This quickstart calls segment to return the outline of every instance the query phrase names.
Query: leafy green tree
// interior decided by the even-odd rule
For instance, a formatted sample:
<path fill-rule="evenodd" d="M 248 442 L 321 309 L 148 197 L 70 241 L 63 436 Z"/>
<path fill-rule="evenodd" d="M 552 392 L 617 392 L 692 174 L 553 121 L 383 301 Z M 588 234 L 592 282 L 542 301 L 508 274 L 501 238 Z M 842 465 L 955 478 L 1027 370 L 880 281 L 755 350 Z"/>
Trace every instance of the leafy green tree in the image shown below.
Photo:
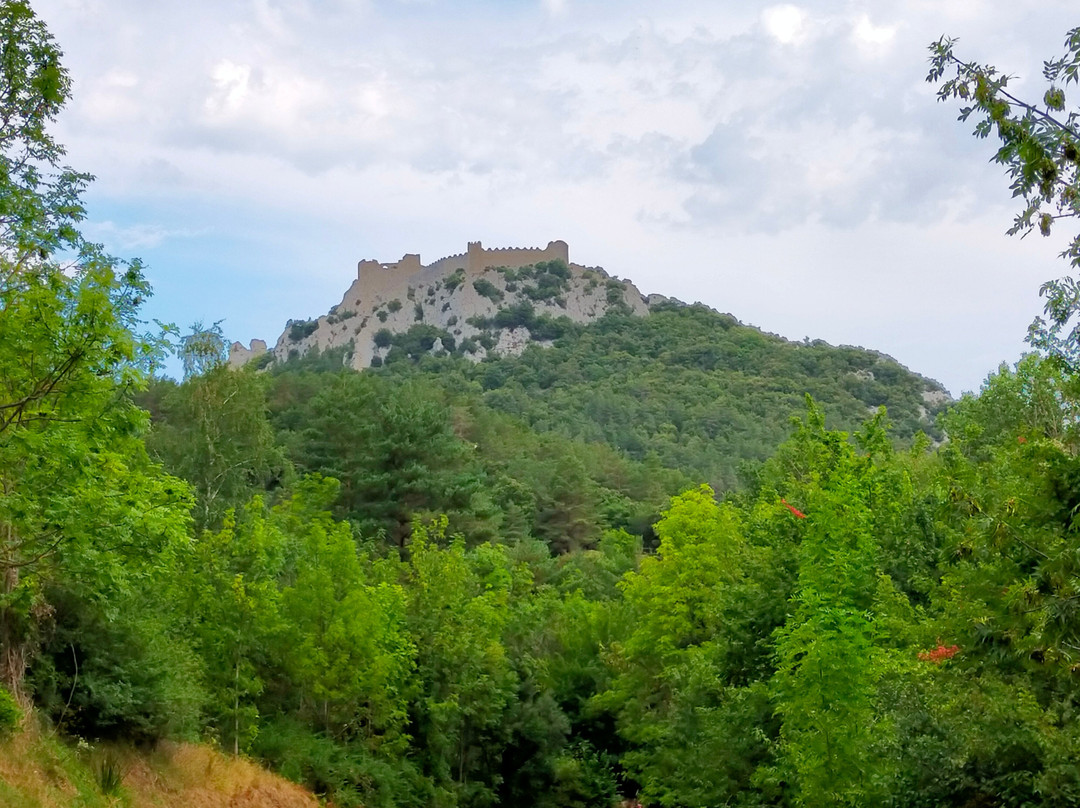
<path fill-rule="evenodd" d="M 877 556 L 865 496 L 850 462 L 847 469 L 836 469 L 834 479 L 807 502 L 808 526 L 800 551 L 799 579 L 795 595 L 795 613 L 777 639 L 778 668 L 772 686 L 781 720 L 781 768 L 795 784 L 796 804 L 808 806 L 860 805 L 878 802 L 887 792 L 887 759 L 882 759 L 880 734 L 888 732 L 875 703 L 876 687 L 885 663 L 874 643 L 873 599 L 876 589 Z"/>
<path fill-rule="evenodd" d="M 208 372 L 226 364 L 228 357 L 228 349 L 219 321 L 206 328 L 202 322 L 193 323 L 190 333 L 180 338 L 179 351 L 183 363 L 185 380 L 208 373 Z"/>
<path fill-rule="evenodd" d="M 0 568 L 0 683 L 24 702 L 23 676 L 37 636 L 44 581 L 75 565 L 103 573 L 115 567 L 111 549 L 161 546 L 176 540 L 185 528 L 186 490 L 147 462 L 138 437 L 145 417 L 131 402 L 131 393 L 145 382 L 145 369 L 158 354 L 159 343 L 138 334 L 138 307 L 149 291 L 137 262 L 124 266 L 81 238 L 76 227 L 84 215 L 79 196 L 90 177 L 60 166 L 64 152 L 47 131 L 68 96 L 69 80 L 51 35 L 24 1 L 0 4 Z"/>
<path fill-rule="evenodd" d="M 743 632 L 754 635 L 755 602 L 760 600 L 759 585 L 748 573 L 768 566 L 761 550 L 748 545 L 743 535 L 740 515 L 733 507 L 717 505 L 712 490 L 704 486 L 676 497 L 655 527 L 661 542 L 655 556 L 642 559 L 639 572 L 628 572 L 623 583 L 631 632 L 612 646 L 609 662 L 615 673 L 608 690 L 597 696 L 596 705 L 617 710 L 620 733 L 633 745 L 622 760 L 642 789 L 642 796 L 666 806 L 734 804 L 753 792 L 750 776 L 767 755 L 766 735 L 756 729 L 771 724 L 767 692 L 759 676 L 747 677 L 741 672 L 753 667 L 752 660 L 744 657 Z"/>
<path fill-rule="evenodd" d="M 412 697 L 415 650 L 406 630 L 405 594 L 399 584 L 367 580 L 348 524 L 333 521 L 327 509 L 337 497 L 338 482 L 315 478 L 301 482 L 287 502 L 275 508 L 275 518 L 282 521 L 293 549 L 287 562 L 288 571 L 281 594 L 282 648 L 278 658 L 290 676 L 300 715 L 327 735 L 340 740 L 361 739 L 371 751 L 397 755 L 406 748 L 405 724 L 408 701 Z"/>
<path fill-rule="evenodd" d="M 1011 77 L 988 65 L 964 61 L 954 54 L 955 40 L 944 36 L 931 46 L 931 68 L 926 81 L 939 84 L 938 96 L 941 101 L 958 100 L 961 104 L 960 120 L 976 119 L 974 134 L 981 139 L 995 134 L 1001 143 L 993 159 L 1006 167 L 1014 197 L 1022 197 L 1025 204 L 1008 233 L 1025 235 L 1037 229 L 1046 237 L 1058 220 L 1080 218 L 1080 111 L 1067 108 L 1066 89 L 1080 79 L 1080 28 L 1074 28 L 1066 34 L 1064 56 L 1044 62 L 1043 74 L 1048 86 L 1040 102 L 1018 98 L 1008 88 Z M 1080 306 L 1080 284 L 1071 276 L 1043 283 L 1041 294 L 1046 298 L 1045 319 L 1037 318 L 1029 330 L 1029 343 L 1069 363 L 1075 369 L 1080 361 L 1080 326 L 1075 317 Z M 1062 255 L 1074 269 L 1080 268 L 1080 233 L 1073 237 Z"/>
<path fill-rule="evenodd" d="M 266 512 L 262 500 L 256 496 L 240 513 L 227 511 L 222 528 L 218 532 L 204 531 L 196 536 L 187 576 L 186 606 L 195 647 L 204 662 L 209 693 L 208 718 L 221 743 L 235 754 L 247 749 L 259 731 L 258 697 L 263 691 L 269 654 L 281 629 L 281 596 L 278 585 L 284 564 L 287 538 Z"/>
<path fill-rule="evenodd" d="M 456 435 L 447 407 L 435 392 L 416 385 L 387 384 L 366 374 L 345 372 L 335 376 L 313 396 L 303 417 L 302 439 L 294 442 L 294 459 L 302 470 L 330 475 L 341 481 L 339 514 L 356 522 L 367 536 L 383 535 L 400 548 L 406 543 L 414 517 L 448 516 L 455 529 L 468 533 L 473 540 L 491 537 L 492 508 L 482 490 L 483 474 L 467 444 Z"/>
<path fill-rule="evenodd" d="M 432 786 L 431 804 L 442 806 L 462 805 L 477 806 L 494 804 L 498 782 L 491 777 L 496 770 L 494 757 L 501 751 L 500 736 L 503 717 L 517 690 L 516 676 L 502 640 L 515 573 L 502 564 L 492 567 L 483 579 L 472 569 L 463 542 L 455 541 L 444 549 L 446 518 L 431 527 L 414 526 L 410 551 L 408 586 L 410 625 L 418 651 L 417 670 L 423 692 L 413 709 L 422 768 Z"/>
<path fill-rule="evenodd" d="M 267 391 L 268 379 L 250 366 L 236 371 L 206 355 L 197 360 L 189 350 L 184 356 L 191 357 L 203 372 L 170 389 L 160 398 L 158 416 L 147 442 L 149 450 L 172 473 L 190 482 L 196 493 L 195 531 L 218 528 L 228 509 L 240 508 L 255 494 L 270 491 L 286 480 L 290 471 L 282 448 L 278 446 L 268 418 Z M 202 343 L 188 342 L 188 348 Z"/>

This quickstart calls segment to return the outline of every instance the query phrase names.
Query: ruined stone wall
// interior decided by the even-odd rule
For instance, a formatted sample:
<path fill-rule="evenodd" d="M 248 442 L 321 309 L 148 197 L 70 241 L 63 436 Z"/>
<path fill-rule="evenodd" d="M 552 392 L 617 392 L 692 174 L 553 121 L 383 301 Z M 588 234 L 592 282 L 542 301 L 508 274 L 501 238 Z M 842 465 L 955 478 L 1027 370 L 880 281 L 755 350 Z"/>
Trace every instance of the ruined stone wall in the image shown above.
<path fill-rule="evenodd" d="M 428 265 L 428 269 L 438 274 L 449 274 L 459 268 L 467 268 L 468 262 L 467 257 L 467 253 L 461 253 L 442 258 Z"/>
<path fill-rule="evenodd" d="M 235 368 L 240 368 L 249 361 L 262 355 L 267 352 L 267 343 L 260 339 L 252 339 L 250 342 L 250 347 L 245 347 L 241 342 L 233 342 L 230 347 L 228 362 L 229 366 Z"/>
<path fill-rule="evenodd" d="M 399 287 L 404 280 L 420 272 L 423 268 L 420 262 L 420 254 L 405 254 L 400 261 L 391 263 L 382 263 L 372 260 L 363 260 L 358 263 L 357 277 L 365 298 L 381 294 L 386 291 Z"/>
<path fill-rule="evenodd" d="M 438 260 L 424 268 L 436 274 L 449 273 L 462 267 L 470 274 L 480 274 L 487 268 L 503 266 L 513 268 L 521 267 L 545 261 L 558 260 L 569 263 L 567 243 L 561 240 L 551 242 L 544 248 L 504 248 L 484 249 L 479 241 L 469 243 L 467 252 L 446 257 Z"/>

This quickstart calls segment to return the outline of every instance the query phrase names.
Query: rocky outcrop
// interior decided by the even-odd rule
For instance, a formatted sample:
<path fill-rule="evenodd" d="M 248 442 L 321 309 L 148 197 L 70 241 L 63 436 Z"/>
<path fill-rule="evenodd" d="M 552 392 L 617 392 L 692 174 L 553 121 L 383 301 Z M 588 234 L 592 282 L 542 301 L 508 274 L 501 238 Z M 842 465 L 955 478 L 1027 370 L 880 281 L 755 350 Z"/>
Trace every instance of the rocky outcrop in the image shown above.
<path fill-rule="evenodd" d="M 340 302 L 325 315 L 309 321 L 290 321 L 272 349 L 276 361 L 302 355 L 316 348 L 322 351 L 346 347 L 346 361 L 357 370 L 379 364 L 394 351 L 457 352 L 477 362 L 489 353 L 518 355 L 530 344 L 549 344 L 571 323 L 587 324 L 614 310 L 637 315 L 648 314 L 648 304 L 634 284 L 611 276 L 602 269 L 570 263 L 566 242 L 555 241 L 540 249 L 484 249 L 478 241 L 470 243 L 466 252 L 423 265 L 418 254 L 407 254 L 399 262 L 383 263 L 367 260 L 358 263 L 357 277 Z M 253 340 L 249 348 L 235 342 L 230 352 L 230 364 L 240 366 L 266 350 L 265 342 Z"/>

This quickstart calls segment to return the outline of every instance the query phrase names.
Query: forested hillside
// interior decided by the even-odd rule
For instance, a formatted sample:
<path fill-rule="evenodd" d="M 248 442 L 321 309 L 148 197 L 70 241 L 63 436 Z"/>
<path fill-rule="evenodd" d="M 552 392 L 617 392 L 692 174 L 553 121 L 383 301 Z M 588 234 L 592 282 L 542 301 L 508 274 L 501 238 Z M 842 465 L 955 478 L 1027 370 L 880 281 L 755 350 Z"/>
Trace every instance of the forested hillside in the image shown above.
<path fill-rule="evenodd" d="M 138 262 L 123 263 L 81 236 L 83 176 L 66 168 L 49 130 L 70 89 L 55 42 L 24 1 L 0 3 L 0 637 L 0 805 L 140 805 L 200 784 L 167 778 L 161 750 L 188 749 L 209 782 L 234 777 L 214 798 L 258 804 L 270 790 L 299 805 L 308 797 L 250 769 L 246 756 L 342 808 L 705 806 L 1063 806 L 1080 804 L 1080 723 L 1076 722 L 1080 644 L 1080 440 L 1075 345 L 1062 330 L 1077 308 L 1055 297 L 1043 352 L 996 371 L 981 390 L 933 417 L 938 388 L 872 351 L 783 342 L 700 307 L 670 307 L 643 319 L 609 315 L 522 356 L 475 363 L 395 343 L 378 372 L 342 370 L 342 354 L 309 355 L 270 369 L 230 370 L 219 329 L 145 334 L 139 308 L 150 292 Z M 1009 119 L 975 67 L 959 62 L 965 89 L 1000 123 Z M 177 351 L 186 371 L 180 383 L 154 375 L 167 348 Z M 1040 158 L 1037 140 L 1003 157 L 1021 161 Z M 1065 64 L 1080 65 L 1080 29 Z M 1010 144 L 1034 131 L 1005 127 Z"/>
<path fill-rule="evenodd" d="M 903 443 L 921 431 L 938 441 L 943 437 L 935 417 L 951 399 L 939 384 L 912 373 L 888 357 L 860 348 L 831 346 L 821 341 L 788 342 L 700 305 L 654 304 L 645 318 L 613 311 L 591 326 L 572 326 L 550 347 L 530 346 L 522 356 L 492 357 L 478 364 L 459 357 L 429 357 L 424 350 L 390 352 L 382 371 L 401 377 L 420 376 L 445 389 L 476 391 L 488 407 L 515 416 L 537 430 L 609 445 L 634 458 L 681 470 L 724 490 L 736 487 L 741 464 L 767 459 L 787 433 L 788 417 L 801 410 L 807 392 L 826 407 L 830 425 L 852 430 L 880 406 L 888 406 L 894 436 Z"/>

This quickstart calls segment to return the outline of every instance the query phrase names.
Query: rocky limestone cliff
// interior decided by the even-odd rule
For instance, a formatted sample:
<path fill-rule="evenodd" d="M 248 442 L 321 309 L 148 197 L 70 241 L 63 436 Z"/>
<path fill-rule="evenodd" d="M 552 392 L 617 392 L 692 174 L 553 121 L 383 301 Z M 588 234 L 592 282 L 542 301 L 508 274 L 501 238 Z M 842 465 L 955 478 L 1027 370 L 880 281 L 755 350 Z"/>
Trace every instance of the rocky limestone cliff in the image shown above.
<path fill-rule="evenodd" d="M 290 321 L 272 349 L 274 359 L 280 361 L 312 351 L 347 347 L 348 362 L 357 370 L 380 364 L 389 352 L 408 343 L 412 349 L 457 352 L 477 362 L 489 353 L 518 355 L 530 344 L 549 344 L 560 332 L 560 322 L 590 323 L 613 309 L 641 316 L 648 313 L 648 302 L 632 283 L 608 275 L 603 269 L 569 263 L 566 242 L 556 241 L 541 249 L 484 249 L 479 242 L 469 243 L 467 252 L 422 266 L 419 256 L 411 253 L 394 263 L 359 261 L 357 277 L 342 299 L 325 315 L 310 321 Z M 266 343 L 253 339 L 249 348 L 234 342 L 230 351 L 230 365 L 239 366 L 266 353 Z"/>

